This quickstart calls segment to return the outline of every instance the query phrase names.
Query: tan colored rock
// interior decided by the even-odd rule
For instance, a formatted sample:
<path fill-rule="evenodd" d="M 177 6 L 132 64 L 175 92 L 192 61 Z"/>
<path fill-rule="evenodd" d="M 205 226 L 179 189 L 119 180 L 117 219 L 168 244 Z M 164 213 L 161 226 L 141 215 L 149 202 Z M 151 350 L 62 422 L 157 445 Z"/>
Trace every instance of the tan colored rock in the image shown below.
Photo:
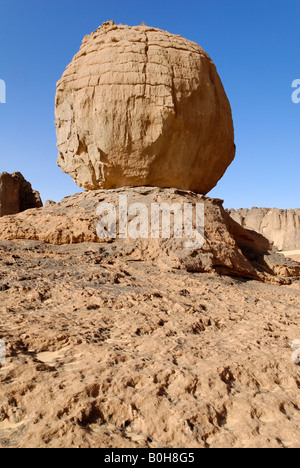
<path fill-rule="evenodd" d="M 46 201 L 44 206 L 46 207 L 55 205 L 56 203 L 56 202 L 52 200 L 48 200 Z"/>
<path fill-rule="evenodd" d="M 300 209 L 283 210 L 275 208 L 271 209 L 265 208 L 253 208 L 250 210 L 246 209 L 232 210 L 228 210 L 231 217 L 245 228 L 254 230 L 260 233 L 267 238 L 281 251 L 289 251 L 300 250 Z"/>
<path fill-rule="evenodd" d="M 285 283 L 287 278 L 300 277 L 300 264 L 287 259 L 273 250 L 267 239 L 255 232 L 246 230 L 232 220 L 223 208 L 222 201 L 209 198 L 190 192 L 185 192 L 174 189 L 167 189 L 140 187 L 114 190 L 92 191 L 67 197 L 60 203 L 14 216 L 7 217 L 0 219 L 0 240 L 22 239 L 40 241 L 58 245 L 91 242 L 109 246 L 111 257 L 124 257 L 136 261 L 151 261 L 163 268 L 182 269 L 193 272 L 216 272 L 222 274 L 250 278 L 267 282 Z M 170 238 L 153 239 L 149 233 L 149 238 L 134 239 L 129 235 L 125 238 L 119 238 L 119 225 L 117 221 L 117 235 L 115 239 L 99 238 L 97 232 L 97 225 L 100 219 L 96 212 L 100 203 L 111 203 L 118 209 L 119 195 L 127 195 L 128 207 L 141 202 L 147 209 L 150 215 L 153 203 L 170 205 L 177 203 L 183 207 L 185 203 L 203 203 L 205 212 L 205 241 L 202 248 L 186 248 L 187 240 L 184 229 L 182 238 L 175 238 L 173 218 L 171 224 Z M 135 219 L 131 216 L 127 220 Z"/>
<path fill-rule="evenodd" d="M 42 207 L 43 205 L 39 192 L 33 190 L 31 184 L 18 172 L 11 174 L 5 172 L 0 175 L 0 216 L 10 215 L 25 211 L 29 209 Z"/>
<path fill-rule="evenodd" d="M 234 131 L 230 105 L 214 64 L 201 47 L 195 43 L 161 30 L 145 26 L 130 27 L 109 22 L 84 39 L 81 47 L 57 84 L 56 105 L 56 123 L 59 154 L 58 165 L 75 180 L 78 185 L 86 190 L 107 189 L 128 186 L 143 186 L 173 187 L 205 194 L 216 185 L 235 156 Z"/>
<path fill-rule="evenodd" d="M 282 253 L 288 258 L 292 258 L 291 259 L 300 263 L 300 250 L 295 250 L 297 251 L 286 251 Z"/>

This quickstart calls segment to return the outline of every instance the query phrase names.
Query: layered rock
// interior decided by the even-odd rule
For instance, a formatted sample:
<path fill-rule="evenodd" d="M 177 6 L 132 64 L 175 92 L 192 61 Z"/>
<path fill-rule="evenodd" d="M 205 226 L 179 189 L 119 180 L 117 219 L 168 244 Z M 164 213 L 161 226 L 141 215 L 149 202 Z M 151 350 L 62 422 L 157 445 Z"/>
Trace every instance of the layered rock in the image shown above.
<path fill-rule="evenodd" d="M 271 209 L 265 208 L 253 208 L 250 210 L 246 209 L 232 210 L 234 209 L 229 210 L 229 213 L 232 218 L 242 226 L 247 229 L 252 229 L 266 237 L 270 241 L 281 251 L 291 251 L 300 250 L 300 209 L 281 210 L 276 208 Z"/>
<path fill-rule="evenodd" d="M 31 184 L 18 172 L 11 174 L 5 172 L 0 175 L 0 216 L 12 215 L 21 212 L 34 208 L 39 208 L 43 206 L 39 192 L 33 190 Z"/>
<path fill-rule="evenodd" d="M 85 190 L 108 189 L 126 186 L 145 186 L 174 187 L 206 194 L 216 185 L 235 156 L 234 133 L 231 108 L 215 66 L 203 49 L 195 43 L 161 30 L 145 26 L 130 27 L 109 22 L 84 39 L 81 47 L 57 84 L 56 105 L 56 125 L 59 154 L 58 163 L 63 171 L 71 175 L 77 184 Z"/>
<path fill-rule="evenodd" d="M 36 240 L 58 245 L 87 242 L 102 243 L 109 257 L 124 257 L 137 261 L 153 261 L 163 267 L 179 269 L 195 272 L 214 272 L 272 282 L 285 282 L 286 278 L 300 276 L 300 264 L 287 259 L 276 253 L 266 238 L 253 231 L 245 230 L 229 216 L 223 208 L 222 201 L 209 198 L 190 192 L 184 192 L 173 189 L 165 189 L 141 187 L 135 188 L 82 193 L 65 198 L 62 202 L 56 205 L 51 205 L 40 210 L 35 210 L 0 219 L 0 240 L 25 239 Z M 174 231 L 174 217 L 171 215 L 171 225 L 170 238 L 154 238 L 149 234 L 149 238 L 134 238 L 128 234 L 120 238 L 120 225 L 117 221 L 116 238 L 99 237 L 98 225 L 101 218 L 97 211 L 99 204 L 108 203 L 114 205 L 118 211 L 119 196 L 127 197 L 128 207 L 136 203 L 143 204 L 150 214 L 152 205 L 165 203 L 169 206 L 176 203 L 183 207 L 187 204 L 193 205 L 204 204 L 205 222 L 204 243 L 202 247 L 187 248 L 187 236 L 185 230 L 178 239 Z M 128 220 L 137 218 L 131 213 Z"/>

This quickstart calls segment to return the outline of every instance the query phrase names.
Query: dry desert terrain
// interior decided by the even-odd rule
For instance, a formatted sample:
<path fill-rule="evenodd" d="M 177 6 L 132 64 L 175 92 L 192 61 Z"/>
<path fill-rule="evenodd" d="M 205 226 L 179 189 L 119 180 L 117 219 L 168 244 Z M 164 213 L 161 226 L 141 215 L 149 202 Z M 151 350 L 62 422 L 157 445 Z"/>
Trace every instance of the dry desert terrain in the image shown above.
<path fill-rule="evenodd" d="M 197 273 L 158 267 L 154 262 L 136 261 L 114 257 L 108 244 L 87 243 L 57 246 L 29 240 L 0 241 L 0 337 L 5 341 L 7 349 L 6 362 L 0 369 L 0 447 L 156 447 L 284 447 L 295 448 L 300 446 L 300 368 L 292 362 L 291 341 L 300 338 L 300 281 L 295 278 L 290 285 L 275 285 L 210 273 Z"/>

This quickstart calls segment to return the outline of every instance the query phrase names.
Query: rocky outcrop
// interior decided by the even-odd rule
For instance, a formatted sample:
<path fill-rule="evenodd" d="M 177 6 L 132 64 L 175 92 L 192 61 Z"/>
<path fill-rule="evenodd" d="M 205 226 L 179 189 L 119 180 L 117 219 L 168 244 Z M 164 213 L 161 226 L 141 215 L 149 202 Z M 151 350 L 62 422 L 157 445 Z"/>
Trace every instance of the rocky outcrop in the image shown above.
<path fill-rule="evenodd" d="M 39 192 L 33 190 L 31 184 L 18 172 L 11 174 L 5 172 L 0 175 L 0 216 L 12 215 L 21 212 L 34 208 L 39 208 L 43 206 Z"/>
<path fill-rule="evenodd" d="M 145 26 L 130 27 L 109 22 L 84 39 L 81 47 L 57 84 L 56 105 L 56 125 L 59 154 L 58 164 L 64 172 L 70 174 L 78 185 L 86 190 L 108 189 L 129 186 L 146 186 L 173 187 L 207 194 L 218 182 L 235 156 L 234 133 L 231 108 L 215 66 L 203 49 L 195 43 L 161 30 Z"/>
<path fill-rule="evenodd" d="M 45 205 L 45 207 L 52 206 L 56 204 L 56 202 L 52 200 L 46 200 L 44 207 Z"/>
<path fill-rule="evenodd" d="M 0 174 L 0 217 L 11 214 L 15 214 L 20 212 L 20 202 L 19 197 L 20 183 L 18 179 L 9 174 L 4 172 L 4 173 Z"/>
<path fill-rule="evenodd" d="M 263 208 L 253 208 L 250 210 L 246 209 L 232 210 L 234 209 L 229 210 L 229 213 L 232 218 L 242 226 L 247 229 L 252 229 L 266 237 L 271 242 L 281 251 L 289 251 L 300 250 L 300 209 L 282 210 L 274 208 L 273 209 Z"/>
<path fill-rule="evenodd" d="M 57 245 L 88 242 L 101 243 L 107 251 L 107 255 L 114 257 L 124 257 L 136 261 L 153 261 L 164 268 L 182 269 L 193 272 L 217 272 L 222 274 L 256 279 L 263 281 L 284 283 L 287 278 L 300 276 L 300 264 L 287 259 L 275 252 L 266 238 L 253 231 L 245 230 L 229 216 L 223 208 L 222 201 L 209 198 L 190 192 L 185 192 L 174 189 L 166 189 L 141 187 L 139 188 L 123 189 L 82 193 L 65 198 L 61 203 L 36 210 L 0 219 L 0 240 L 24 239 L 41 241 Z M 134 238 L 128 229 L 121 237 L 121 214 L 116 215 L 116 234 L 114 238 L 99 234 L 99 221 L 102 219 L 98 207 L 110 204 L 115 207 L 118 214 L 120 196 L 126 196 L 128 205 L 127 209 L 129 222 L 137 222 L 138 215 L 129 210 L 133 205 L 137 208 L 144 207 L 150 215 L 153 204 L 177 204 L 185 209 L 185 204 L 196 205 L 204 204 L 205 221 L 204 246 L 187 248 L 188 235 L 184 229 L 181 237 L 174 234 L 174 217 L 171 213 L 171 229 L 169 238 L 153 238 L 149 226 L 148 238 L 143 234 L 143 238 Z M 151 225 L 147 216 L 148 225 Z M 193 228 L 196 228 L 194 219 Z"/>

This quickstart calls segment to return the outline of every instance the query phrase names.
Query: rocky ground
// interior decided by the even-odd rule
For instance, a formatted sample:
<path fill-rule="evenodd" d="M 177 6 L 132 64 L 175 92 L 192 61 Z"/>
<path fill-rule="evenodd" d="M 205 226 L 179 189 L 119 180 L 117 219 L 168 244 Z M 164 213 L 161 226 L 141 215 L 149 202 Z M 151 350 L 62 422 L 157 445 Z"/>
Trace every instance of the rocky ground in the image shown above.
<path fill-rule="evenodd" d="M 1 240 L 0 246 L 0 339 L 5 340 L 7 351 L 6 363 L 0 367 L 0 447 L 300 447 L 300 368 L 292 362 L 291 341 L 300 338 L 300 281 L 295 277 L 289 285 L 265 284 L 261 282 L 211 273 L 199 273 L 158 265 L 156 261 L 133 259 L 113 255 L 110 244 L 85 243 L 59 246 L 31 240 Z"/>

